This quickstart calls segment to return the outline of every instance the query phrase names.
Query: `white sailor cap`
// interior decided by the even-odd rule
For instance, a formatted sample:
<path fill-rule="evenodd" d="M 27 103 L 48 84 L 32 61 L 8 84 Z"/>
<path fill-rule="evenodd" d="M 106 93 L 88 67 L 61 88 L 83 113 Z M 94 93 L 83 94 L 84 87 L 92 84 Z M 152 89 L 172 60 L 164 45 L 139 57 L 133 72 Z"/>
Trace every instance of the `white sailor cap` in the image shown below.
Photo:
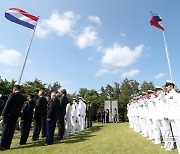
<path fill-rule="evenodd" d="M 83 100 L 83 98 L 81 97 L 79 97 L 77 98 Z"/>
<path fill-rule="evenodd" d="M 147 92 L 149 93 L 147 94 L 152 93 L 153 93 L 153 90 L 148 90 Z"/>
<path fill-rule="evenodd" d="M 175 85 L 175 83 L 174 82 L 170 80 L 166 80 L 165 86 L 172 85 L 176 86 Z"/>
<path fill-rule="evenodd" d="M 146 95 L 147 93 L 146 92 L 142 92 L 142 95 Z"/>
<path fill-rule="evenodd" d="M 163 90 L 163 88 L 159 86 L 155 86 L 155 90 Z"/>

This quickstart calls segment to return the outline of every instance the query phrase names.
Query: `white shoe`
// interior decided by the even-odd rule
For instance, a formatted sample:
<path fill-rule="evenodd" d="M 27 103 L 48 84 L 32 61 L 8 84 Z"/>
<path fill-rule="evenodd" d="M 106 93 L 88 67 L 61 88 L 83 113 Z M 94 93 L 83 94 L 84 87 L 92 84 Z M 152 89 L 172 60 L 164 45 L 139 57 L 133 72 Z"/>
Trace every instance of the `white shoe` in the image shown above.
<path fill-rule="evenodd" d="M 151 138 L 147 138 L 147 140 L 154 140 Z"/>
<path fill-rule="evenodd" d="M 161 144 L 161 142 L 154 142 L 154 144 Z"/>
<path fill-rule="evenodd" d="M 165 148 L 166 151 L 170 151 L 174 149 L 169 148 Z"/>

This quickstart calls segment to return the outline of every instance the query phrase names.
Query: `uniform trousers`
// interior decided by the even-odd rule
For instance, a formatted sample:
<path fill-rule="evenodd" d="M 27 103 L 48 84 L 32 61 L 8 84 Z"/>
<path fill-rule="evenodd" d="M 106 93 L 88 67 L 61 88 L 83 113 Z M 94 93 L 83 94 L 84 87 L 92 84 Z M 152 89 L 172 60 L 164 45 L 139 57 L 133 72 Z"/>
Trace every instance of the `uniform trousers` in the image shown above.
<path fill-rule="evenodd" d="M 17 121 L 18 117 L 7 117 L 9 118 L 5 118 L 3 121 L 3 125 L 1 139 L 0 149 L 10 149 L 10 147 L 14 134 L 15 128 Z"/>
<path fill-rule="evenodd" d="M 61 140 L 61 138 L 62 140 L 64 135 L 65 129 L 65 124 L 64 119 L 65 115 L 63 116 L 62 114 L 58 120 L 58 134 L 57 139 Z"/>
<path fill-rule="evenodd" d="M 71 118 L 70 117 L 66 117 L 65 124 L 65 130 L 64 137 L 68 137 L 69 135 L 70 128 Z"/>
<path fill-rule="evenodd" d="M 37 140 L 39 137 L 40 132 L 41 128 L 41 117 L 36 117 L 34 121 L 34 129 L 33 133 L 32 140 Z"/>
<path fill-rule="evenodd" d="M 76 117 L 74 115 L 73 118 L 71 116 L 71 126 L 72 124 L 71 134 L 74 134 L 76 129 Z"/>
<path fill-rule="evenodd" d="M 82 116 L 80 116 L 82 115 L 78 116 L 77 120 L 78 118 L 78 132 L 82 131 Z"/>
<path fill-rule="evenodd" d="M 22 144 L 26 144 L 29 134 L 31 126 L 32 121 L 30 120 L 24 120 L 21 125 L 21 136 L 19 144 L 22 145 Z"/>
<path fill-rule="evenodd" d="M 47 135 L 46 142 L 48 145 L 53 144 L 54 138 L 54 133 L 56 125 L 56 120 L 51 120 L 46 122 Z"/>

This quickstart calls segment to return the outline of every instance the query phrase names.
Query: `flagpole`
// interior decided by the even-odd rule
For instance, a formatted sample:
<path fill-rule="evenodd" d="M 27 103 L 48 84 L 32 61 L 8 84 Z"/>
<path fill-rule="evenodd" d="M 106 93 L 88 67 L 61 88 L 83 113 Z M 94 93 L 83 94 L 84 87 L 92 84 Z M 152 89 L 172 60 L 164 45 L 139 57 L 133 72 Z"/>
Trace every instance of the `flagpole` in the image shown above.
<path fill-rule="evenodd" d="M 25 59 L 23 65 L 21 73 L 18 81 L 18 86 L 20 84 L 24 70 L 27 60 L 30 50 L 30 49 L 32 42 L 35 32 L 37 24 L 38 21 L 37 21 L 34 29 L 32 35 L 29 46 L 28 46 Z"/>
<path fill-rule="evenodd" d="M 170 60 L 168 50 L 167 44 L 165 36 L 165 32 L 163 30 L 163 37 L 164 39 L 165 47 L 167 58 L 169 70 L 171 79 L 172 82 L 173 80 L 173 78 L 172 73 Z"/>

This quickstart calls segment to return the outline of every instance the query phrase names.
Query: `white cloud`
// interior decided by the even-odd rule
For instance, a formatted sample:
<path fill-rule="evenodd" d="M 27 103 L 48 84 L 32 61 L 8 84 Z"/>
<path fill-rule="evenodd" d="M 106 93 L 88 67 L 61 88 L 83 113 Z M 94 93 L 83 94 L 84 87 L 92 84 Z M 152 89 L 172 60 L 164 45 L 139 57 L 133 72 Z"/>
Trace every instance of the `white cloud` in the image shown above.
<path fill-rule="evenodd" d="M 96 71 L 95 77 L 98 77 L 103 75 L 109 72 L 108 71 L 107 69 L 102 69 L 100 70 L 97 72 Z"/>
<path fill-rule="evenodd" d="M 157 80 L 158 80 L 165 76 L 165 73 L 160 73 L 158 74 L 153 77 Z"/>
<path fill-rule="evenodd" d="M 11 69 L 7 69 L 4 71 L 8 74 L 11 74 L 13 71 Z"/>
<path fill-rule="evenodd" d="M 127 35 L 124 33 L 120 33 L 121 36 L 125 37 Z"/>
<path fill-rule="evenodd" d="M 59 14 L 57 11 L 53 11 L 49 19 L 44 19 L 38 24 L 36 32 L 36 35 L 41 38 L 46 36 L 51 32 L 55 32 L 57 35 L 62 36 L 73 31 L 73 27 L 74 27 L 78 19 L 80 19 L 80 15 L 78 15 L 71 11 L 64 12 L 63 14 Z"/>
<path fill-rule="evenodd" d="M 0 63 L 11 65 L 17 65 L 21 62 L 22 56 L 20 52 L 13 49 L 7 50 L 9 49 L 1 49 L 0 52 Z"/>
<path fill-rule="evenodd" d="M 103 64 L 115 66 L 120 67 L 125 67 L 132 64 L 141 56 L 143 48 L 144 48 L 144 45 L 140 45 L 134 48 L 136 49 L 132 50 L 127 46 L 121 46 L 118 44 L 114 44 L 112 47 L 104 49 L 105 53 L 101 60 Z"/>
<path fill-rule="evenodd" d="M 97 16 L 95 16 L 89 15 L 88 18 L 90 21 L 95 23 L 99 25 L 101 24 L 101 21 L 99 17 Z"/>
<path fill-rule="evenodd" d="M 99 45 L 100 47 L 101 42 L 96 31 L 91 27 L 85 27 L 82 33 L 76 38 L 75 43 L 80 49 L 92 46 L 93 47 L 97 47 L 97 49 Z"/>
<path fill-rule="evenodd" d="M 125 72 L 122 74 L 122 78 L 126 78 L 136 76 L 140 71 L 137 69 L 133 70 L 131 70 L 127 72 Z"/>

